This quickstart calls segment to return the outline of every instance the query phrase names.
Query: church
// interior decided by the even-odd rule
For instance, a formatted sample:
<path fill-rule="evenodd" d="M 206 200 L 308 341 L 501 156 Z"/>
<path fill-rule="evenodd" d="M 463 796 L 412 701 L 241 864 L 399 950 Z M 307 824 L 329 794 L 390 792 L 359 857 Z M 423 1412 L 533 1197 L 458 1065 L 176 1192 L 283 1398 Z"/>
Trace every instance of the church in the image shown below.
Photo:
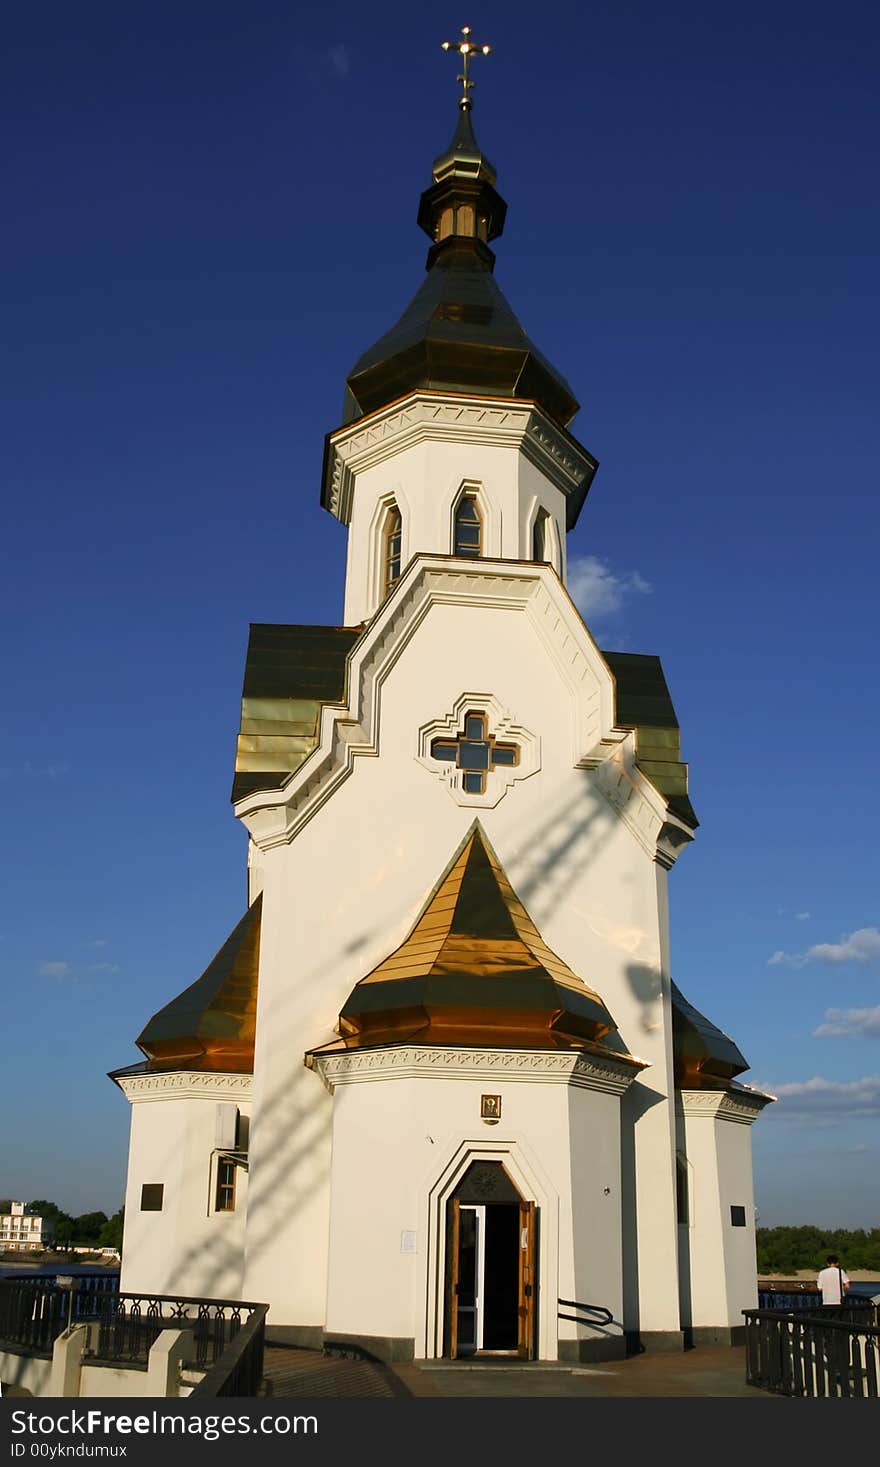
<path fill-rule="evenodd" d="M 735 1043 L 685 998 L 670 977 L 667 876 L 697 831 L 673 703 L 658 656 L 599 649 L 566 590 L 566 538 L 583 512 L 598 462 L 571 430 L 579 406 L 569 383 L 529 338 L 493 274 L 507 207 L 473 129 L 470 63 L 487 52 L 466 28 L 450 48 L 463 63 L 456 127 L 419 202 L 418 222 L 430 241 L 425 278 L 399 320 L 359 357 L 346 378 L 343 422 L 325 438 L 320 504 L 348 530 L 342 625 L 252 625 L 247 650 L 232 800 L 248 835 L 248 907 L 201 976 L 149 1020 L 136 1040 L 144 1059 L 111 1074 L 132 1107 L 122 1274 L 123 1290 L 266 1302 L 271 1337 L 315 1348 L 359 1350 L 382 1360 L 488 1357 L 574 1361 L 738 1339 L 743 1309 L 757 1305 L 750 1127 L 770 1098 L 738 1080 L 748 1064 Z"/>

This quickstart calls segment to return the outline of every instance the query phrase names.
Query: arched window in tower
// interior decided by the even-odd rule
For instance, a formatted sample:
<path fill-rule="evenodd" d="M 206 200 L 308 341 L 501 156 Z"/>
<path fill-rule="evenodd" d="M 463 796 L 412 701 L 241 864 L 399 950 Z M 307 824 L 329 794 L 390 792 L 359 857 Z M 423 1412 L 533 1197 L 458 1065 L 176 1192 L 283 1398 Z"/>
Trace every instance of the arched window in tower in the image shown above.
<path fill-rule="evenodd" d="M 461 236 L 465 236 L 472 237 L 475 232 L 475 212 L 472 205 L 460 205 L 457 212 L 456 233 Z"/>
<path fill-rule="evenodd" d="M 550 517 L 546 510 L 540 509 L 533 524 L 533 541 L 532 548 L 533 560 L 537 562 L 552 562 L 552 553 L 549 521 Z"/>
<path fill-rule="evenodd" d="M 382 588 L 383 596 L 387 595 L 399 578 L 401 571 L 402 522 L 400 511 L 396 504 L 391 504 L 386 515 L 383 534 L 383 571 Z"/>
<path fill-rule="evenodd" d="M 466 494 L 459 501 L 455 514 L 453 553 L 457 556 L 469 558 L 479 558 L 482 553 L 482 522 L 476 499 L 473 495 Z"/>

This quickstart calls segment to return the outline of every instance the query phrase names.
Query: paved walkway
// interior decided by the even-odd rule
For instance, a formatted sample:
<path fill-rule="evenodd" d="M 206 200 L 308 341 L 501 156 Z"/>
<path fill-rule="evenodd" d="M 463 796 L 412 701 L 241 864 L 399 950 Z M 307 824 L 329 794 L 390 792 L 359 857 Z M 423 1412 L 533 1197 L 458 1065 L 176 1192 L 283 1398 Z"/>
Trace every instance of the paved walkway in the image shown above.
<path fill-rule="evenodd" d="M 757 1399 L 781 1399 L 745 1384 L 744 1348 L 706 1347 L 685 1352 L 649 1353 L 631 1359 L 592 1366 L 562 1366 L 543 1362 L 515 1364 L 430 1362 L 387 1366 L 367 1361 L 324 1358 L 319 1352 L 267 1345 L 265 1361 L 266 1394 L 278 1397 L 611 1397 L 733 1397 Z"/>

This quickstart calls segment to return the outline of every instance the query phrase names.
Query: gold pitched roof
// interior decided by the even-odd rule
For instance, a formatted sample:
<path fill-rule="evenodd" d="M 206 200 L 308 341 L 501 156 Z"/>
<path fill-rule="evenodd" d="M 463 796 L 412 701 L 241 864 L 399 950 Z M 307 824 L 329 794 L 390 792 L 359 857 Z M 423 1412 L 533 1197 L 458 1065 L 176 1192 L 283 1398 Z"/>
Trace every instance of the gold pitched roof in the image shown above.
<path fill-rule="evenodd" d="M 339 1031 L 348 1045 L 378 1044 L 407 1039 L 429 1042 L 517 1044 L 530 1047 L 591 1046 L 617 1027 L 599 995 L 549 949 L 513 888 L 477 821 L 440 879 L 404 943 L 357 984 L 340 1014 Z"/>
<path fill-rule="evenodd" d="M 261 895 L 251 906 L 198 980 L 151 1018 L 136 1041 L 154 1069 L 183 1068 L 253 1073 L 262 901 Z"/>
<path fill-rule="evenodd" d="M 679 1088 L 730 1088 L 736 1076 L 750 1067 L 733 1040 L 688 1002 L 676 984 L 671 982 L 673 1032 L 673 1048 L 675 1083 Z"/>

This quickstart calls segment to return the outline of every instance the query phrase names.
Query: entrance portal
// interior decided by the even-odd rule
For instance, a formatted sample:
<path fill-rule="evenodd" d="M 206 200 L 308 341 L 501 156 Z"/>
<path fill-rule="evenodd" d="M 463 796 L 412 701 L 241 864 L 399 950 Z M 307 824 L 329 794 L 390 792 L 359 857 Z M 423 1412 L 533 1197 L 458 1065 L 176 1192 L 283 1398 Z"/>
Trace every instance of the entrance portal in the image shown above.
<path fill-rule="evenodd" d="M 471 1165 L 448 1204 L 447 1231 L 447 1297 L 445 1354 L 452 1358 L 485 1354 L 505 1354 L 531 1359 L 534 1351 L 536 1283 L 535 1272 L 536 1207 L 523 1200 L 500 1162 L 476 1162 Z"/>

